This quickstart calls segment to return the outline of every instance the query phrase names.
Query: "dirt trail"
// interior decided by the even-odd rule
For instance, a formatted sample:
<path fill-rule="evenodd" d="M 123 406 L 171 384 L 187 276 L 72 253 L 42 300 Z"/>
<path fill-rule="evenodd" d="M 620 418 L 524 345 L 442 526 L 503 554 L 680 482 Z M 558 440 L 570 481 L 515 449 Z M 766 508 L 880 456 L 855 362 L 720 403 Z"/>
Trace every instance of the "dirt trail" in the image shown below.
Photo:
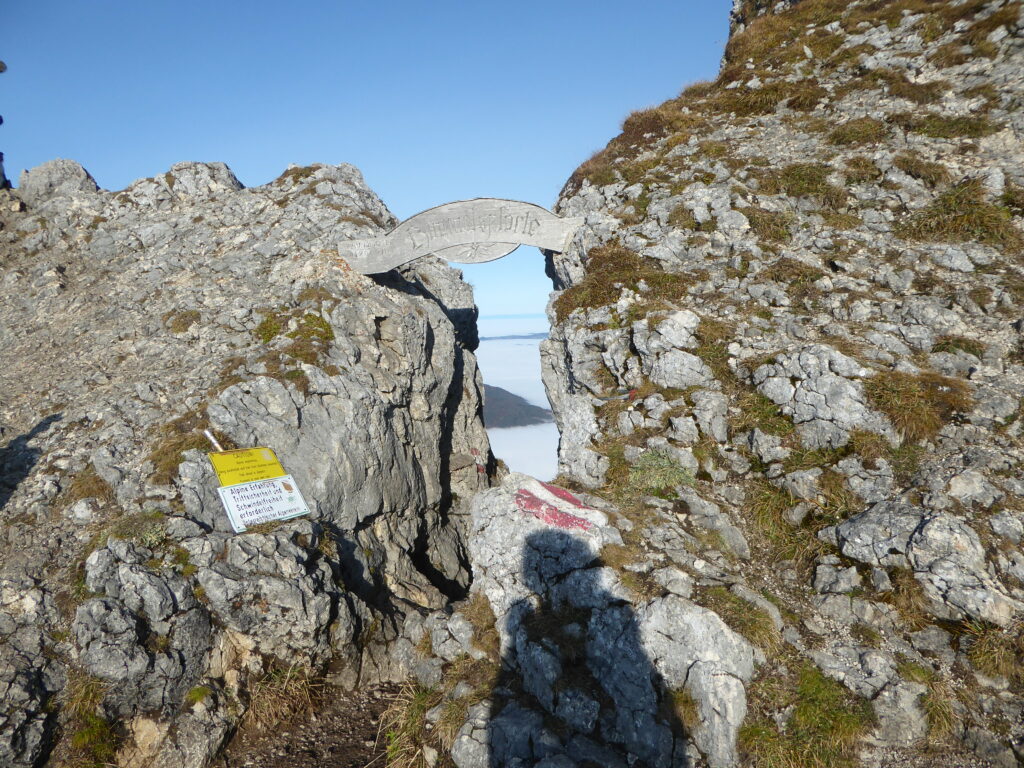
<path fill-rule="evenodd" d="M 266 732 L 260 733 L 241 731 L 214 765 L 220 768 L 363 768 L 369 764 L 384 767 L 383 749 L 377 749 L 376 742 L 380 715 L 398 689 L 391 687 L 377 687 L 350 693 L 333 689 L 325 695 L 322 702 L 314 711 L 297 715 Z"/>

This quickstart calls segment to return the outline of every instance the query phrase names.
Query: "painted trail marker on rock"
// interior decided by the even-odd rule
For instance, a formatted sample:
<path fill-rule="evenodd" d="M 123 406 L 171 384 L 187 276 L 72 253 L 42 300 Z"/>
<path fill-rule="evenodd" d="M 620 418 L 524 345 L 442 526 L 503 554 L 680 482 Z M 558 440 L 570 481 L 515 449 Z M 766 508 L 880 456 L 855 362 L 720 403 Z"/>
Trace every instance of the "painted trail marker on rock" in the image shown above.
<path fill-rule="evenodd" d="M 573 234 L 584 221 L 580 218 L 561 218 L 540 206 L 519 201 L 485 198 L 454 202 L 424 211 L 406 220 L 384 237 L 339 242 L 338 253 L 352 269 L 363 274 L 375 274 L 385 272 L 431 253 L 456 263 L 483 263 L 503 257 L 523 244 L 554 251 L 564 251 Z"/>
<path fill-rule="evenodd" d="M 241 534 L 250 526 L 276 520 L 285 520 L 310 512 L 293 477 L 286 473 L 273 450 L 264 447 L 209 453 L 210 460 L 221 484 L 218 491 L 234 531 Z"/>

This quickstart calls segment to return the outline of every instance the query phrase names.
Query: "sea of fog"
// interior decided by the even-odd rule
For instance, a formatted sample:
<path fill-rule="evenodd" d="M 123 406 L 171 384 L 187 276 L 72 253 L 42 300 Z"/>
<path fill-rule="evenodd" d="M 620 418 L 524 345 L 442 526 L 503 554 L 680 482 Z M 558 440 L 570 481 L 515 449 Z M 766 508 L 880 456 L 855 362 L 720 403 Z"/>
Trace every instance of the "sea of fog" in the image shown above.
<path fill-rule="evenodd" d="M 541 379 L 539 349 L 540 338 L 487 338 L 505 336 L 523 336 L 548 332 L 548 323 L 545 315 L 518 315 L 514 316 L 483 316 L 478 321 L 479 333 L 482 339 L 476 356 L 485 382 L 521 396 L 535 405 L 550 409 Z M 551 480 L 557 473 L 558 432 L 554 423 L 540 425 L 487 430 L 492 449 L 496 457 L 504 460 L 511 469 L 531 475 L 542 480 Z"/>

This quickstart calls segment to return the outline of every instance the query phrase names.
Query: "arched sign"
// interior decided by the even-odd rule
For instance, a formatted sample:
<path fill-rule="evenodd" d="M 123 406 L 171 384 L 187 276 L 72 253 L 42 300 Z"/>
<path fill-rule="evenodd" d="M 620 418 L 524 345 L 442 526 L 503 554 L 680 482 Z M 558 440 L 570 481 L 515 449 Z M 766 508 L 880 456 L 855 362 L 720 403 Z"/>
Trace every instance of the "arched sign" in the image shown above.
<path fill-rule="evenodd" d="M 406 220 L 385 236 L 368 239 L 344 241 L 338 245 L 339 254 L 353 270 L 365 274 L 383 273 L 426 255 L 433 254 L 457 263 L 482 263 L 503 257 L 521 245 L 530 245 L 553 251 L 564 251 L 570 239 L 583 220 L 579 218 L 561 218 L 540 206 L 518 201 L 484 198 L 450 203 L 424 211 Z"/>

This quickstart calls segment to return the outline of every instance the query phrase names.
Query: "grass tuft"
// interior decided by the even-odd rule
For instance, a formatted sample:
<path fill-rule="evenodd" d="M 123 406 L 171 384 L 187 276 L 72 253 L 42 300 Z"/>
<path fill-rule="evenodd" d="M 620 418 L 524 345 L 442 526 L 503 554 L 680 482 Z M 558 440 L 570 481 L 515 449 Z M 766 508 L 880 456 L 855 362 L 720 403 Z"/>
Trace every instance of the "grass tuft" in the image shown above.
<path fill-rule="evenodd" d="M 261 731 L 266 731 L 281 722 L 298 714 L 311 712 L 323 694 L 324 684 L 307 669 L 293 665 L 285 669 L 273 669 L 251 684 L 249 690 L 249 704 L 243 719 L 243 724 Z"/>
<path fill-rule="evenodd" d="M 840 146 L 850 146 L 876 143 L 886 138 L 887 132 L 886 125 L 881 121 L 868 117 L 863 117 L 850 120 L 840 125 L 831 131 L 828 137 L 829 143 Z"/>
<path fill-rule="evenodd" d="M 918 631 L 925 628 L 929 625 L 928 601 L 924 593 L 923 588 L 912 571 L 902 568 L 895 568 L 889 574 L 892 590 L 880 594 L 880 599 L 894 608 L 902 620 L 902 624 L 908 631 Z"/>
<path fill-rule="evenodd" d="M 726 588 L 721 586 L 703 589 L 696 599 L 698 603 L 713 611 L 731 628 L 753 644 L 763 649 L 771 656 L 781 647 L 782 638 L 768 613 L 735 595 Z"/>
<path fill-rule="evenodd" d="M 751 760 L 750 764 L 759 768 L 851 768 L 856 764 L 856 747 L 874 721 L 868 701 L 855 699 L 841 684 L 826 677 L 811 663 L 803 661 L 795 672 L 788 673 L 783 677 L 764 677 L 751 685 L 752 713 L 739 732 L 739 747 Z M 783 729 L 771 715 L 774 710 L 788 710 L 792 713 Z"/>
<path fill-rule="evenodd" d="M 982 342 L 961 336 L 953 335 L 942 335 L 937 341 L 933 347 L 931 352 L 951 352 L 962 351 L 980 358 L 982 357 L 985 351 L 986 347 Z"/>
<path fill-rule="evenodd" d="M 1019 684 L 1024 684 L 1024 636 L 1022 632 L 1024 625 L 1018 622 L 1005 629 L 982 621 L 968 621 L 963 624 L 964 633 L 967 639 L 967 649 L 966 654 L 972 665 L 984 674 L 993 677 L 1005 677 Z"/>
<path fill-rule="evenodd" d="M 662 450 L 652 449 L 643 453 L 629 469 L 627 485 L 630 490 L 638 493 L 663 497 L 674 496 L 676 487 L 693 485 L 694 477 L 690 472 L 681 466 L 674 456 Z"/>
<path fill-rule="evenodd" d="M 846 183 L 865 183 L 878 180 L 883 175 L 875 163 L 867 157 L 859 155 L 850 158 L 845 162 L 846 172 L 845 170 Z"/>
<path fill-rule="evenodd" d="M 883 371 L 864 382 L 864 391 L 872 407 L 887 415 L 906 443 L 933 437 L 952 417 L 954 413 L 968 411 L 974 406 L 967 383 L 961 380 L 942 376 L 932 372 L 913 374 L 895 371 Z"/>
<path fill-rule="evenodd" d="M 791 217 L 781 213 L 754 206 L 740 210 L 747 218 L 753 231 L 760 240 L 772 243 L 788 243 L 792 237 L 789 228 Z"/>
<path fill-rule="evenodd" d="M 782 437 L 792 434 L 795 430 L 792 420 L 782 414 L 780 408 L 768 398 L 757 392 L 748 391 L 740 395 L 736 402 L 738 413 L 732 416 L 730 420 L 731 431 L 735 434 L 757 428 L 767 434 Z"/>
<path fill-rule="evenodd" d="M 593 248 L 589 251 L 586 265 L 587 273 L 582 281 L 564 291 L 554 302 L 557 321 L 561 322 L 574 310 L 582 308 L 595 308 L 614 303 L 619 297 L 623 286 L 636 290 L 642 280 L 650 289 L 647 295 L 653 299 L 677 299 L 683 295 L 690 281 L 684 275 L 664 272 L 655 263 L 616 243 Z"/>
<path fill-rule="evenodd" d="M 905 130 L 922 134 L 932 138 L 952 139 L 959 138 L 981 138 L 1001 130 L 1002 125 L 993 122 L 984 116 L 946 116 L 933 113 L 900 113 L 889 116 L 889 120 Z"/>
<path fill-rule="evenodd" d="M 908 152 L 897 155 L 894 159 L 894 165 L 909 176 L 922 181 L 929 186 L 934 187 L 949 181 L 950 176 L 946 167 L 940 163 L 926 161 L 915 153 Z"/>

